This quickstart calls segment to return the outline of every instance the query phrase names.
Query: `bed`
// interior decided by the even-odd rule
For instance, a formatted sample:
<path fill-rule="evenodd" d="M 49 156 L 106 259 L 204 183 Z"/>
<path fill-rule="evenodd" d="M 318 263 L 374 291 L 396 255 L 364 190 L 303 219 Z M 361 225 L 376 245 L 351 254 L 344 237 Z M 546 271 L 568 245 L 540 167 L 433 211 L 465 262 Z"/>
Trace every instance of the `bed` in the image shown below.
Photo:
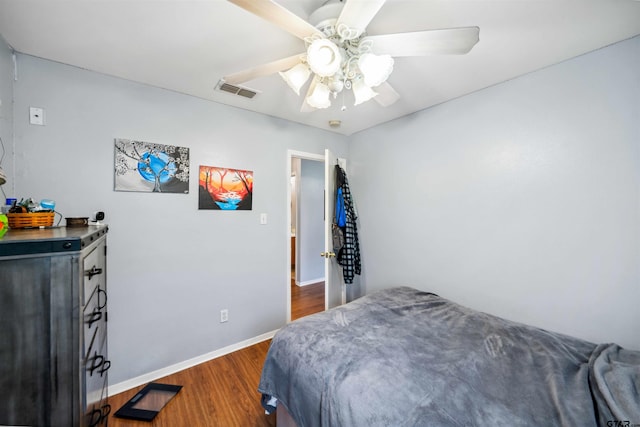
<path fill-rule="evenodd" d="M 278 424 L 292 424 L 300 427 L 331 426 L 591 426 L 640 427 L 640 352 L 625 349 L 615 344 L 598 344 L 518 323 L 473 310 L 433 294 L 406 287 L 398 287 L 373 293 L 342 306 L 297 320 L 280 329 L 273 339 L 265 361 L 258 389 L 262 396 L 262 404 L 269 413 L 278 408 Z"/>

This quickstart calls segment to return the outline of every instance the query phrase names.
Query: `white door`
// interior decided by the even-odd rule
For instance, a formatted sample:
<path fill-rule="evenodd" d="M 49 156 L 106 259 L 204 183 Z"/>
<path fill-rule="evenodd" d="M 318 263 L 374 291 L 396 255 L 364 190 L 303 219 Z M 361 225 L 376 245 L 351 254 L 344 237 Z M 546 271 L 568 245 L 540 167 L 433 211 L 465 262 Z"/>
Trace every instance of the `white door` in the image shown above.
<path fill-rule="evenodd" d="M 341 266 L 337 262 L 336 255 L 333 250 L 332 225 L 334 219 L 335 205 L 335 195 L 336 183 L 335 166 L 338 160 L 329 149 L 325 149 L 325 251 L 321 254 L 325 259 L 325 308 L 329 309 L 346 303 L 346 288 L 343 282 Z"/>

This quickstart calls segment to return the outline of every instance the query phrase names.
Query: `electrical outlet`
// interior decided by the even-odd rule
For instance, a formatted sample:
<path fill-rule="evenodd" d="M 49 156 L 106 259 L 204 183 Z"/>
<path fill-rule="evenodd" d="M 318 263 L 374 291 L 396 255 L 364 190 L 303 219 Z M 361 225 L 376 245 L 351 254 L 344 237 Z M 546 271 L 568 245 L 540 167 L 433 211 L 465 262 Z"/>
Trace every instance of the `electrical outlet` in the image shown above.
<path fill-rule="evenodd" d="M 222 309 L 220 312 L 220 323 L 223 323 L 228 321 L 228 309 Z"/>

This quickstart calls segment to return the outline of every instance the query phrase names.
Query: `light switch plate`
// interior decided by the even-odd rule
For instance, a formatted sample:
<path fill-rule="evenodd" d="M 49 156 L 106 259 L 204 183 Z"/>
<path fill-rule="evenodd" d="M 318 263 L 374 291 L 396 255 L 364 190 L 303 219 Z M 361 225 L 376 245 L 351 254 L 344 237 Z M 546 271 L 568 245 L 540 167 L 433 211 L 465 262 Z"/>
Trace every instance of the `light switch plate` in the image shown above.
<path fill-rule="evenodd" d="M 44 111 L 42 108 L 34 107 L 30 107 L 30 124 L 37 125 L 44 125 Z"/>

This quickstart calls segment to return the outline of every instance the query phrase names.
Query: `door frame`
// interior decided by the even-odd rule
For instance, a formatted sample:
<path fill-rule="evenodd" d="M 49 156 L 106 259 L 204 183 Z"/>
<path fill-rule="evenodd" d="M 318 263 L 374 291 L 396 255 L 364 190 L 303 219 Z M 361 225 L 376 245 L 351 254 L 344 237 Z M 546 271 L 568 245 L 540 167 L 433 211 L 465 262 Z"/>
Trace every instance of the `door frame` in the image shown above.
<path fill-rule="evenodd" d="M 305 160 L 321 161 L 324 166 L 325 162 L 325 154 L 321 154 L 292 150 L 287 150 L 286 181 L 287 185 L 286 216 L 286 241 L 288 242 L 286 245 L 286 276 L 288 279 L 286 282 L 286 322 L 291 323 L 291 236 L 291 204 L 292 198 L 290 181 L 291 175 L 291 164 L 293 158 L 299 158 Z M 325 277 L 325 311 L 327 307 L 326 303 L 327 287 L 327 282 Z"/>

